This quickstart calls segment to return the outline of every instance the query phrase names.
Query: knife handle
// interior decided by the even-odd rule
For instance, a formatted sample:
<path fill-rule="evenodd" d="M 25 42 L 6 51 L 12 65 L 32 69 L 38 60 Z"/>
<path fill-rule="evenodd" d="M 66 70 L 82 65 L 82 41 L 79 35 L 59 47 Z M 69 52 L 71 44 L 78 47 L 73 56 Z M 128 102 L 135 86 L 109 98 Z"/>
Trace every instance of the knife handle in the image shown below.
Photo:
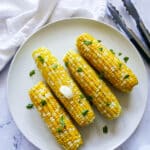
<path fill-rule="evenodd" d="M 145 41 L 145 43 L 148 47 L 150 50 L 150 35 L 144 24 L 142 20 L 139 20 L 138 24 L 137 22 L 137 27 L 142 36 L 144 41 Z"/>
<path fill-rule="evenodd" d="M 130 40 L 141 54 L 147 61 L 149 65 L 150 63 L 150 52 L 148 48 L 143 45 L 143 44 L 132 30 L 128 28 L 128 34 L 127 35 L 130 39 Z"/>

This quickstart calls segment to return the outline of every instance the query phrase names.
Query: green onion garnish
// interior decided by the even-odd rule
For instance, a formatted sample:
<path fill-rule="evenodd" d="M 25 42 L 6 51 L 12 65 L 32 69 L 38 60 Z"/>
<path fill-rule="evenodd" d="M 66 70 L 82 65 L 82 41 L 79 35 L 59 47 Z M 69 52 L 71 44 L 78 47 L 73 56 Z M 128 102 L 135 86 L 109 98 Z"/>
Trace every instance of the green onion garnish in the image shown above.
<path fill-rule="evenodd" d="M 39 55 L 38 57 L 37 57 L 42 64 L 44 63 L 44 58 L 43 57 Z"/>
<path fill-rule="evenodd" d="M 65 66 L 68 67 L 69 62 L 65 62 Z"/>
<path fill-rule="evenodd" d="M 83 110 L 82 113 L 83 116 L 86 116 L 89 111 L 90 110 Z"/>
<path fill-rule="evenodd" d="M 40 100 L 42 101 L 40 102 L 42 106 L 44 106 L 48 103 L 44 100 Z"/>
<path fill-rule="evenodd" d="M 107 102 L 106 105 L 107 106 L 109 107 L 111 104 L 110 102 Z"/>
<path fill-rule="evenodd" d="M 29 104 L 25 107 L 28 109 L 32 109 L 34 105 L 33 104 Z"/>
<path fill-rule="evenodd" d="M 85 98 L 85 97 L 82 93 L 80 96 L 81 99 Z"/>
<path fill-rule="evenodd" d="M 122 63 L 117 64 L 119 65 L 119 69 L 121 69 L 122 65 Z"/>
<path fill-rule="evenodd" d="M 115 55 L 115 53 L 113 49 L 110 49 L 111 53 Z"/>
<path fill-rule="evenodd" d="M 101 51 L 103 51 L 103 48 L 101 47 L 98 49 Z"/>
<path fill-rule="evenodd" d="M 60 119 L 60 123 L 63 128 L 65 127 L 65 123 L 64 116 L 61 116 Z"/>
<path fill-rule="evenodd" d="M 128 73 L 127 75 L 124 76 L 124 79 L 130 78 L 129 77 Z"/>
<path fill-rule="evenodd" d="M 123 54 L 120 52 L 117 54 L 120 56 Z"/>
<path fill-rule="evenodd" d="M 103 128 L 103 133 L 106 133 L 104 134 L 108 133 L 108 127 L 105 125 Z"/>
<path fill-rule="evenodd" d="M 81 67 L 80 66 L 77 70 L 77 72 L 82 72 L 83 71 Z"/>
<path fill-rule="evenodd" d="M 125 57 L 123 58 L 125 63 L 127 63 L 129 59 L 129 57 Z"/>
<path fill-rule="evenodd" d="M 86 45 L 87 45 L 87 46 L 92 44 L 92 41 L 88 41 L 86 40 L 82 42 Z"/>
<path fill-rule="evenodd" d="M 50 66 L 54 69 L 56 69 L 58 66 L 58 64 L 53 64 Z"/>
<path fill-rule="evenodd" d="M 60 133 L 62 132 L 62 128 L 57 128 L 57 132 Z"/>
<path fill-rule="evenodd" d="M 35 70 L 31 70 L 33 71 L 30 71 L 29 75 L 30 77 L 34 75 L 35 74 Z"/>

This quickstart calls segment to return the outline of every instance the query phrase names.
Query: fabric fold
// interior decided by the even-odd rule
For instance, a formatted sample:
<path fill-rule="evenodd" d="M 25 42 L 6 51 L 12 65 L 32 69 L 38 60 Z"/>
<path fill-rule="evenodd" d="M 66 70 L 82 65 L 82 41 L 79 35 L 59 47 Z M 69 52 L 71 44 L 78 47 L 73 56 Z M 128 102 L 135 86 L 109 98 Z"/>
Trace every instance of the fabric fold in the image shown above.
<path fill-rule="evenodd" d="M 34 1 L 26 0 L 21 0 L 23 1 L 15 0 L 4 0 L 6 1 L 1 3 L 0 10 L 1 14 L 0 15 L 0 28 L 1 26 L 0 32 L 1 36 L 0 37 L 0 71 L 4 68 L 8 61 L 12 58 L 19 47 L 31 34 L 37 30 L 46 23 L 53 22 L 59 20 L 66 19 L 74 17 L 82 17 L 96 19 L 103 18 L 105 14 L 106 4 L 107 0 L 92 0 L 94 1 L 88 0 L 75 0 L 77 1 L 71 0 L 32 0 Z"/>

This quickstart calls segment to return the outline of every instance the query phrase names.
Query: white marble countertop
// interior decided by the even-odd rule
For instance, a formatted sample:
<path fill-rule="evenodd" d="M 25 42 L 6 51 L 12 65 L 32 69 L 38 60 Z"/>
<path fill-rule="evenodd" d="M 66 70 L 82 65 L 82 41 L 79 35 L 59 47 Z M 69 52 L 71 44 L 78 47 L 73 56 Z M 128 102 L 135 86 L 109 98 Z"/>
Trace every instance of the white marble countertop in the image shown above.
<path fill-rule="evenodd" d="M 6 85 L 7 75 L 9 67 L 9 63 L 6 68 L 0 73 L 0 150 L 37 150 L 37 148 L 30 143 L 21 133 L 18 129 L 14 122 L 8 109 L 6 94 Z M 150 93 L 149 91 L 147 105 L 143 118 L 140 123 L 140 124 L 132 136 L 124 143 L 118 148 L 115 150 L 150 150 L 150 133 L 149 135 L 150 127 L 150 116 L 149 118 L 150 110 Z M 150 1 L 146 0 L 138 0 L 136 1 L 134 0 L 137 7 L 141 15 L 144 22 L 149 30 L 150 32 L 150 16 L 149 18 L 150 11 L 149 7 L 150 5 Z M 139 34 L 134 26 L 134 23 L 131 17 L 127 17 L 127 13 L 124 9 L 120 9 L 121 12 L 125 17 L 128 22 L 129 26 L 131 26 L 137 34 Z M 148 75 L 150 74 L 150 66 L 146 65 L 147 71 L 148 71 Z M 148 76 L 149 89 L 150 92 L 150 76 Z M 111 22 L 107 17 L 103 20 L 107 22 Z"/>

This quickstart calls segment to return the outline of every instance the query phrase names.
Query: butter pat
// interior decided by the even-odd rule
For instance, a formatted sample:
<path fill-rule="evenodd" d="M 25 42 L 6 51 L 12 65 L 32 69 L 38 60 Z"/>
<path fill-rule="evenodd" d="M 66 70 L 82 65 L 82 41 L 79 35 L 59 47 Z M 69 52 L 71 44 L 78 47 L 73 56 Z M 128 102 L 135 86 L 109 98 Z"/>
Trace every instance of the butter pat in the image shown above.
<path fill-rule="evenodd" d="M 73 97 L 72 89 L 70 87 L 66 86 L 64 86 L 64 85 L 60 87 L 60 91 L 64 96 L 65 97 L 69 99 Z"/>

